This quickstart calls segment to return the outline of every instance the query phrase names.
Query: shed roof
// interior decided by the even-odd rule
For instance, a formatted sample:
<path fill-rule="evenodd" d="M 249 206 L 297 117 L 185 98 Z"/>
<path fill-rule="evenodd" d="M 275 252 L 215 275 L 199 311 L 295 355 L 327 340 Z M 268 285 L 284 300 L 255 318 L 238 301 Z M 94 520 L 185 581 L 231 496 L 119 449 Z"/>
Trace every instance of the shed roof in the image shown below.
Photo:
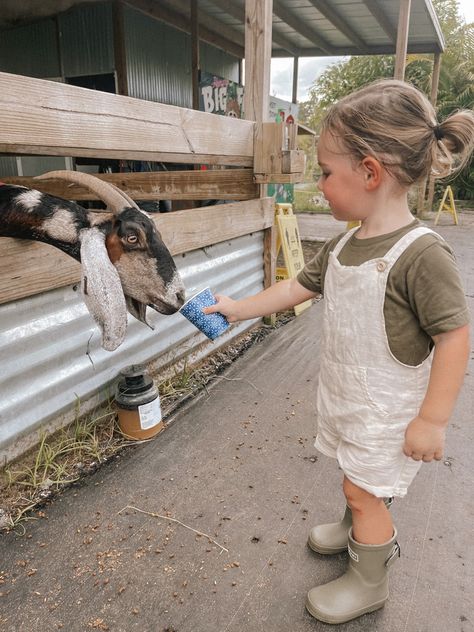
<path fill-rule="evenodd" d="M 292 57 L 386 54 L 395 54 L 400 0 L 273 0 L 272 57 Z M 245 0 L 198 0 L 200 38 L 244 58 Z M 412 0 L 407 53 L 438 53 L 444 51 L 444 39 L 431 0 Z M 2 27 L 23 23 L 63 11 L 74 5 L 99 0 L 46 0 L 42 3 L 35 0 L 3 0 L 0 21 Z M 190 0 L 124 0 L 128 4 L 182 30 L 190 31 Z"/>

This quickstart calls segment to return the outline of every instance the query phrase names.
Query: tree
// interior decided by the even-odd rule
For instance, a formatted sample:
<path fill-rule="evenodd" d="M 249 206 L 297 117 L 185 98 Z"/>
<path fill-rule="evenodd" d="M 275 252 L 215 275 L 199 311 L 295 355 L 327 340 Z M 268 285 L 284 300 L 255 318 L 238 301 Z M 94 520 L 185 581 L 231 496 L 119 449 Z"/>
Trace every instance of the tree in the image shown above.
<path fill-rule="evenodd" d="M 438 116 L 441 121 L 457 109 L 474 109 L 474 24 L 466 24 L 459 14 L 457 0 L 434 0 L 434 5 L 446 43 L 446 49 L 442 56 L 441 68 L 437 104 Z M 308 100 L 300 105 L 300 115 L 304 123 L 317 130 L 327 108 L 333 103 L 356 89 L 377 79 L 393 77 L 395 61 L 394 56 L 361 56 L 348 59 L 329 67 L 314 83 L 310 91 Z M 408 55 L 405 78 L 426 94 L 430 94 L 432 68 L 433 64 L 432 57 L 428 55 Z M 450 184 L 455 192 L 456 197 L 463 199 L 474 199 L 474 172 L 472 165 L 468 165 Z"/>

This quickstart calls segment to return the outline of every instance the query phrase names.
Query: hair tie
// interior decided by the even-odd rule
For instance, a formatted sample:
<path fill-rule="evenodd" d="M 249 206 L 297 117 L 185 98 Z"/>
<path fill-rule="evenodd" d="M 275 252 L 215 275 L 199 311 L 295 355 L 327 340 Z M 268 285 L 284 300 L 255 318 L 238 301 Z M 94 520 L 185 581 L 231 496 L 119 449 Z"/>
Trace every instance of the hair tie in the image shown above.
<path fill-rule="evenodd" d="M 439 125 L 435 125 L 433 128 L 433 132 L 435 137 L 437 140 L 438 141 L 442 140 L 444 138 L 444 134 L 440 126 Z"/>

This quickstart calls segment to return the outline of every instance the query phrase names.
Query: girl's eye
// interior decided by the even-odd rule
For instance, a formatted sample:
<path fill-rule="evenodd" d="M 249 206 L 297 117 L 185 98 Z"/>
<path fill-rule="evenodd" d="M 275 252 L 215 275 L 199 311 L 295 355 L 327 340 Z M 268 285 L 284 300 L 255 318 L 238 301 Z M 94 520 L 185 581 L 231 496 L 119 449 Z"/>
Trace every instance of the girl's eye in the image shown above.
<path fill-rule="evenodd" d="M 126 240 L 128 244 L 130 244 L 134 245 L 134 244 L 138 243 L 138 238 L 137 236 L 133 234 L 128 234 Z"/>

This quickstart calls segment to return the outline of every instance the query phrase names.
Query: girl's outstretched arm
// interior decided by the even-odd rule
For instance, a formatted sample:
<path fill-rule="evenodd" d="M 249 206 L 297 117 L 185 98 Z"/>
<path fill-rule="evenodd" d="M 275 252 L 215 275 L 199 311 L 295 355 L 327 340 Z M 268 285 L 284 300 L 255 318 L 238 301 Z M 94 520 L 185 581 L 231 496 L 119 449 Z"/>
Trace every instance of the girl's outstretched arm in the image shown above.
<path fill-rule="evenodd" d="M 277 283 L 257 294 L 240 300 L 234 300 L 226 296 L 216 294 L 217 304 L 209 307 L 203 308 L 203 312 L 208 314 L 218 312 L 224 314 L 230 322 L 234 322 L 249 319 L 265 316 L 293 307 L 311 298 L 319 295 L 304 288 L 296 279 L 288 279 Z"/>
<path fill-rule="evenodd" d="M 417 417 L 410 422 L 405 433 L 404 453 L 415 460 L 422 460 L 428 462 L 434 459 L 441 460 L 443 454 L 445 438 L 445 431 L 463 381 L 470 350 L 469 326 L 465 325 L 452 331 L 440 334 L 433 337 L 435 344 L 433 360 L 427 392 Z"/>

